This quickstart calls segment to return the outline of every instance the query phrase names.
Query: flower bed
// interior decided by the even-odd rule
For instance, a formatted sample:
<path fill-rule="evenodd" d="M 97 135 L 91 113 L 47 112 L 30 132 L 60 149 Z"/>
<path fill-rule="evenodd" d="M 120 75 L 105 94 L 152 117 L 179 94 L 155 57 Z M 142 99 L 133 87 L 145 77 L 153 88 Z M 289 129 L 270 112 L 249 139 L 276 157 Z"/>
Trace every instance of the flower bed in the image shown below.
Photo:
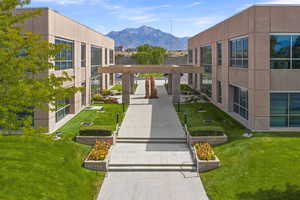
<path fill-rule="evenodd" d="M 210 144 L 206 143 L 199 143 L 194 145 L 194 152 L 196 156 L 197 164 L 197 171 L 199 172 L 203 172 L 211 170 L 219 167 L 220 166 L 220 162 L 216 155 L 215 154 Z"/>
<path fill-rule="evenodd" d="M 107 159 L 110 152 L 110 150 L 112 143 L 107 142 L 99 140 L 97 140 L 95 145 L 89 154 L 84 162 L 84 167 L 88 169 L 96 170 L 101 171 L 107 171 L 108 159 Z"/>
<path fill-rule="evenodd" d="M 203 126 L 199 127 L 193 127 L 188 129 L 188 139 L 192 145 L 200 142 L 205 143 L 209 143 L 210 145 L 214 145 L 226 143 L 228 140 L 228 138 L 224 131 L 222 127 L 214 126 Z"/>

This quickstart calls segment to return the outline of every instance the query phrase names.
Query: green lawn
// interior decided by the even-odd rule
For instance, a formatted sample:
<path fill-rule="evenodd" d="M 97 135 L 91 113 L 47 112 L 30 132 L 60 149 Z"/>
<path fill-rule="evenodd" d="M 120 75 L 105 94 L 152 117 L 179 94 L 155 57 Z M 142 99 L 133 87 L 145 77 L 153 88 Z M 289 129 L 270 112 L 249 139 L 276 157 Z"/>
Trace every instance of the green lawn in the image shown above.
<path fill-rule="evenodd" d="M 121 92 L 122 90 L 122 84 L 117 84 L 113 86 L 110 90 L 115 90 Z"/>
<path fill-rule="evenodd" d="M 83 161 L 90 150 L 89 146 L 78 144 L 72 140 L 78 132 L 81 121 L 94 121 L 98 124 L 115 126 L 115 112 L 122 112 L 122 105 L 111 104 L 105 104 L 105 113 L 98 113 L 94 111 L 83 111 L 59 130 L 63 132 L 63 139 L 59 141 L 53 141 L 50 136 L 43 135 L 29 136 L 0 136 L 0 199 L 11 200 L 59 200 L 63 199 L 82 200 L 92 200 L 96 197 L 105 174 L 106 173 L 89 170 L 82 167 Z"/>
<path fill-rule="evenodd" d="M 215 146 L 214 150 L 221 161 L 222 166 L 218 169 L 208 172 L 200 174 L 202 180 L 210 198 L 214 200 L 294 200 L 299 199 L 300 193 L 300 133 L 255 133 L 253 137 L 249 139 L 243 138 L 244 128 L 224 113 L 211 104 L 207 103 L 201 104 L 191 104 L 181 105 L 181 111 L 188 113 L 189 126 L 198 126 L 203 124 L 203 119 L 211 119 L 217 121 L 212 125 L 219 125 L 223 127 L 229 137 L 229 142 L 222 145 Z M 205 113 L 197 113 L 199 106 L 208 111 Z M 182 121 L 183 119 L 183 114 L 179 114 Z M 222 121 L 226 119 L 225 123 Z"/>

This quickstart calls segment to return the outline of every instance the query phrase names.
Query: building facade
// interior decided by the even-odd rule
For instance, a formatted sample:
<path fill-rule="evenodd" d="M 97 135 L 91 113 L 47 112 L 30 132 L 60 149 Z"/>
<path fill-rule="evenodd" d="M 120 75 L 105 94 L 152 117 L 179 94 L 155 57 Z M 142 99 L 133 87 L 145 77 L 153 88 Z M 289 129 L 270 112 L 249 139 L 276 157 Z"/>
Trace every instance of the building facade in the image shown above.
<path fill-rule="evenodd" d="M 201 69 L 201 74 L 189 74 L 189 84 L 194 88 L 200 91 L 204 94 L 217 106 L 229 114 L 248 128 L 257 131 L 300 131 L 300 5 L 255 5 L 247 9 L 207 30 L 196 35 L 189 39 L 188 43 L 189 53 L 189 64 L 198 65 Z"/>
<path fill-rule="evenodd" d="M 61 76 L 63 72 L 67 72 L 69 75 L 74 77 L 74 81 L 66 82 L 64 83 L 64 87 L 72 87 L 72 86 L 85 88 L 83 92 L 78 92 L 70 97 L 63 99 L 57 100 L 56 105 L 56 111 L 37 110 L 34 114 L 34 126 L 46 127 L 48 132 L 53 132 L 82 110 L 87 105 L 91 103 L 91 99 L 93 95 L 98 93 L 103 89 L 107 89 L 113 86 L 115 82 L 115 78 L 114 74 L 99 74 L 97 70 L 98 67 L 114 65 L 115 61 L 114 54 L 114 40 L 111 39 L 69 18 L 62 15 L 54 10 L 47 8 L 42 8 L 42 15 L 28 19 L 23 25 L 27 31 L 28 30 L 36 34 L 40 34 L 43 38 L 51 43 L 68 45 L 70 48 L 64 49 L 58 54 L 59 59 L 55 60 L 54 63 L 56 67 L 48 71 L 46 75 L 53 74 L 57 76 Z M 15 12 L 23 12 L 31 9 L 19 9 Z"/>

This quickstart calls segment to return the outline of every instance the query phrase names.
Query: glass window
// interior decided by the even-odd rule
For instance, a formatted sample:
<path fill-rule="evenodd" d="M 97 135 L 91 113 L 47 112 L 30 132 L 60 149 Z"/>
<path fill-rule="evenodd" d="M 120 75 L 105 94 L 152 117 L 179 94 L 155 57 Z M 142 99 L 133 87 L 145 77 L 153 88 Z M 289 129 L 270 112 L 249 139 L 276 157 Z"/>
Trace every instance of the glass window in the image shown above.
<path fill-rule="evenodd" d="M 300 35 L 271 35 L 270 38 L 270 65 L 271 69 L 300 69 Z"/>
<path fill-rule="evenodd" d="M 70 100 L 69 98 L 65 98 L 63 99 L 57 100 L 55 104 L 56 106 L 56 122 L 58 122 L 64 118 L 69 114 L 70 114 Z"/>
<path fill-rule="evenodd" d="M 201 89 L 203 93 L 204 93 L 209 97 L 213 96 L 212 95 L 212 52 L 211 45 L 206 46 L 200 47 L 200 63 L 201 65 L 204 69 L 204 73 L 202 73 L 202 85 Z"/>
<path fill-rule="evenodd" d="M 270 53 L 271 53 L 270 57 L 273 58 L 290 58 L 290 52 L 291 36 L 286 36 L 272 35 L 270 41 L 270 48 L 271 46 Z"/>
<path fill-rule="evenodd" d="M 222 88 L 221 81 L 217 81 L 217 92 L 218 96 L 217 94 L 218 103 L 222 103 Z"/>
<path fill-rule="evenodd" d="M 222 43 L 221 42 L 217 42 L 217 65 L 222 65 Z"/>
<path fill-rule="evenodd" d="M 56 70 L 63 70 L 73 68 L 73 64 L 74 46 L 74 42 L 69 40 L 62 39 L 56 38 L 55 40 L 55 44 L 61 44 L 65 46 L 65 48 L 62 48 L 60 52 L 58 54 L 55 59 L 55 62 Z"/>
<path fill-rule="evenodd" d="M 109 62 L 110 64 L 114 64 L 114 50 L 112 49 L 110 49 L 109 56 Z"/>
<path fill-rule="evenodd" d="M 193 63 L 193 51 L 194 50 L 190 49 L 188 51 L 188 60 L 189 64 Z"/>
<path fill-rule="evenodd" d="M 234 86 L 232 86 L 233 88 L 233 111 L 241 116 L 246 119 L 248 119 L 248 91 L 246 89 L 242 89 Z"/>
<path fill-rule="evenodd" d="M 105 48 L 105 65 L 109 64 L 108 63 L 108 50 L 109 49 Z"/>
<path fill-rule="evenodd" d="M 270 96 L 270 115 L 271 113 L 270 122 L 270 126 L 275 127 L 300 127 L 300 93 L 271 93 Z"/>
<path fill-rule="evenodd" d="M 247 68 L 248 66 L 248 38 L 240 38 L 242 39 L 231 40 L 230 43 L 230 54 L 229 52 L 230 58 L 230 66 L 237 67 Z"/>
<path fill-rule="evenodd" d="M 195 58 L 195 64 L 198 64 L 198 49 L 196 47 L 194 53 L 195 51 L 195 56 L 194 54 Z"/>
<path fill-rule="evenodd" d="M 81 84 L 81 87 L 85 90 L 81 91 L 81 105 L 84 106 L 86 105 L 86 82 L 85 82 Z"/>
<path fill-rule="evenodd" d="M 86 45 L 87 44 L 83 43 L 81 45 L 81 67 L 86 67 Z"/>

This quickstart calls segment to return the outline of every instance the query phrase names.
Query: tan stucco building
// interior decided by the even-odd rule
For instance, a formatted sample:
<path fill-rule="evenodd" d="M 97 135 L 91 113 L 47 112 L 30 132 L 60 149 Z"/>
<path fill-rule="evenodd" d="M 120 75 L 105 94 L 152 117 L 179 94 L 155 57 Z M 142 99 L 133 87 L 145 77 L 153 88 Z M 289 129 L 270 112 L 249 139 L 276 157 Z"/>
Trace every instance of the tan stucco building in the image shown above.
<path fill-rule="evenodd" d="M 114 40 L 107 37 L 102 34 L 67 17 L 62 15 L 54 10 L 47 8 L 42 8 L 42 15 L 27 20 L 24 25 L 26 29 L 36 34 L 40 34 L 51 43 L 60 43 L 71 46 L 70 49 L 63 50 L 60 54 L 60 59 L 55 61 L 56 69 L 49 70 L 48 75 L 53 73 L 59 77 L 63 72 L 67 72 L 70 75 L 75 77 L 72 82 L 66 82 L 63 86 L 68 87 L 74 86 L 86 88 L 84 92 L 78 92 L 69 98 L 58 100 L 58 103 L 65 106 L 58 107 L 56 112 L 39 110 L 34 114 L 34 125 L 39 126 L 46 127 L 49 132 L 53 132 L 82 110 L 87 105 L 91 103 L 92 94 L 99 93 L 101 89 L 106 89 L 112 87 L 115 82 L 115 78 L 114 74 L 98 74 L 97 67 L 114 65 Z M 15 12 L 23 12 L 30 9 L 19 9 Z"/>
<path fill-rule="evenodd" d="M 201 91 L 209 97 L 214 104 L 232 116 L 251 130 L 276 131 L 289 131 L 300 130 L 300 5 L 255 5 L 232 17 L 190 38 L 188 42 L 189 54 L 189 64 L 194 64 L 201 67 L 201 74 L 189 74 L 189 84 Z"/>

